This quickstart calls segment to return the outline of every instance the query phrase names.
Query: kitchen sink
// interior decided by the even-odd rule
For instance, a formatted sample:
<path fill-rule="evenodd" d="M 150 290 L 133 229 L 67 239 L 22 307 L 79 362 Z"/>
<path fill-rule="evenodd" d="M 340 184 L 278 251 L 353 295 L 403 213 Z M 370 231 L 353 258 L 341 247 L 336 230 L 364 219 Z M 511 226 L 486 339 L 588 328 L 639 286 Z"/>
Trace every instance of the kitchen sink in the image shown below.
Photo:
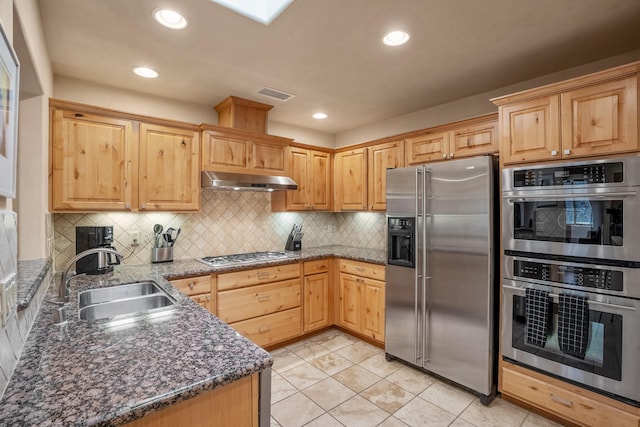
<path fill-rule="evenodd" d="M 164 311 L 169 309 L 174 305 L 175 301 L 153 281 L 144 281 L 124 285 L 87 290 L 79 293 L 79 319 L 84 320 L 96 320 L 130 315 Z"/>

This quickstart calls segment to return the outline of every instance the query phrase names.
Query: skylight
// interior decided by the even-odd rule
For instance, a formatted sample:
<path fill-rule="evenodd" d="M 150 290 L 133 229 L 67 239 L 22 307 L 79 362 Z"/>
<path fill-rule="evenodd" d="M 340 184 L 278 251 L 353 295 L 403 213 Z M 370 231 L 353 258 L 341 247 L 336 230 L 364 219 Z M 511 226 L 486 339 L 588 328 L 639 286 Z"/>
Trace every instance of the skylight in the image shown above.
<path fill-rule="evenodd" d="M 293 0 L 210 0 L 247 17 L 263 24 L 268 25 L 276 18 L 291 4 Z"/>

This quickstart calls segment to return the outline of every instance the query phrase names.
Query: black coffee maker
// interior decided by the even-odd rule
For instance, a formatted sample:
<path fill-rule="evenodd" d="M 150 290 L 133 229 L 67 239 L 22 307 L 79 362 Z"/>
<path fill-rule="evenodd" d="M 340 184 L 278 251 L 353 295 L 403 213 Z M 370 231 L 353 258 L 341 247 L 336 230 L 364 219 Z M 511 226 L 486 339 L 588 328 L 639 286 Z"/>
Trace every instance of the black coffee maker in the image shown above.
<path fill-rule="evenodd" d="M 113 240 L 113 226 L 92 226 L 88 227 L 85 226 L 81 227 L 76 227 L 76 255 L 88 249 L 96 248 L 100 247 L 114 249 L 112 246 Z M 104 274 L 113 271 L 113 265 L 119 264 L 117 258 L 111 254 L 105 253 L 98 253 L 85 256 L 76 263 L 76 272 L 79 274 L 84 273 L 91 275 Z"/>

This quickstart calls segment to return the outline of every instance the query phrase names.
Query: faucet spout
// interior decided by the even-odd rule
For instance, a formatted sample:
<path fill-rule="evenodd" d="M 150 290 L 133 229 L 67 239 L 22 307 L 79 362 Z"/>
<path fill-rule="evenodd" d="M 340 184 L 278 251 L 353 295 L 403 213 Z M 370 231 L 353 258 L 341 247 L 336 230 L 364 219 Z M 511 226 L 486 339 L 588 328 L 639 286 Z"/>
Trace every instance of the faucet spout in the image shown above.
<path fill-rule="evenodd" d="M 59 290 L 59 300 L 65 303 L 70 301 L 69 284 L 70 279 L 75 276 L 69 276 L 69 271 L 73 264 L 79 260 L 89 255 L 100 253 L 105 253 L 114 255 L 119 263 L 123 257 L 117 250 L 109 248 L 99 247 L 86 250 L 78 254 L 68 262 L 63 270 Z"/>

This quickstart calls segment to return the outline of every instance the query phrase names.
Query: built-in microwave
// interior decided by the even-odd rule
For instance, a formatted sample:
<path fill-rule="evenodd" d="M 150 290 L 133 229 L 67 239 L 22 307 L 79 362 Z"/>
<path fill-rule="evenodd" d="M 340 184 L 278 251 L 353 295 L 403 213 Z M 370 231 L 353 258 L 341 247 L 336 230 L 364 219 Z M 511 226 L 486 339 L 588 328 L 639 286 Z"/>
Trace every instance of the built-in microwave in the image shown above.
<path fill-rule="evenodd" d="M 637 220 L 640 216 L 640 157 L 626 158 L 507 169 L 503 169 L 503 247 L 508 250 L 565 256 L 628 261 L 640 261 L 640 229 L 637 225 Z"/>

